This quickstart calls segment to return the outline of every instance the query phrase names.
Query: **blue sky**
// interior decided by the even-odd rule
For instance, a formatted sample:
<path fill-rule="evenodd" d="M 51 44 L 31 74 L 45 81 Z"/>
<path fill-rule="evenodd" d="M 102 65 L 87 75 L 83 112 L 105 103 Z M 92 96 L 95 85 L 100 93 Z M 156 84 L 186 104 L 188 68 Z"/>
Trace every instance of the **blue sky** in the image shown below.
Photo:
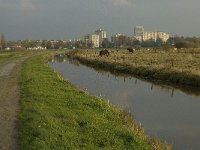
<path fill-rule="evenodd" d="M 68 39 L 81 38 L 88 33 L 93 33 L 96 29 L 101 28 L 107 31 L 109 36 L 118 32 L 123 33 L 128 35 L 132 35 L 134 26 L 139 25 L 143 25 L 146 31 L 163 31 L 172 34 L 187 36 L 200 36 L 200 8 L 199 10 L 200 0 L 125 0 L 47 0 L 0 0 L 0 32 L 4 33 L 7 39 L 17 40 L 18 39 Z"/>

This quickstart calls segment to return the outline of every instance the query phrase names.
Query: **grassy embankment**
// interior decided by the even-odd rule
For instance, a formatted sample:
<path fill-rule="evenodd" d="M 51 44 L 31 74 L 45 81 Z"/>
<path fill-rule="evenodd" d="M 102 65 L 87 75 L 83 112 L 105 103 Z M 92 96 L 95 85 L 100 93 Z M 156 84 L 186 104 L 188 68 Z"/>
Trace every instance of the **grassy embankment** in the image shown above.
<path fill-rule="evenodd" d="M 42 56 L 35 56 L 28 60 L 23 64 L 22 77 L 22 83 L 21 108 L 19 128 L 19 140 L 21 149 L 65 149 L 138 149 L 169 149 L 158 141 L 151 139 L 145 135 L 142 127 L 135 124 L 129 114 L 118 108 L 113 107 L 101 98 L 95 97 L 77 89 L 67 81 L 64 81 L 61 75 L 53 71 L 53 69 L 49 68 L 47 64 L 47 58 L 51 56 L 44 55 Z"/>
<path fill-rule="evenodd" d="M 70 53 L 71 57 L 75 58 L 85 64 L 95 67 L 103 68 L 111 71 L 112 72 L 125 73 L 140 77 L 141 78 L 173 84 L 183 86 L 200 87 L 200 54 L 198 53 L 195 54 L 189 53 L 167 52 L 161 51 L 156 52 L 152 50 L 151 51 L 145 50 L 136 51 L 135 53 L 130 53 L 126 50 L 118 50 L 120 51 L 113 50 L 108 57 L 104 56 L 100 57 L 98 51 L 86 50 L 80 50 L 78 51 L 74 51 Z"/>
<path fill-rule="evenodd" d="M 21 51 L 15 52 L 17 51 L 0 51 L 0 64 L 2 64 L 10 61 L 17 58 L 24 56 L 28 54 L 30 54 L 30 52 Z"/>

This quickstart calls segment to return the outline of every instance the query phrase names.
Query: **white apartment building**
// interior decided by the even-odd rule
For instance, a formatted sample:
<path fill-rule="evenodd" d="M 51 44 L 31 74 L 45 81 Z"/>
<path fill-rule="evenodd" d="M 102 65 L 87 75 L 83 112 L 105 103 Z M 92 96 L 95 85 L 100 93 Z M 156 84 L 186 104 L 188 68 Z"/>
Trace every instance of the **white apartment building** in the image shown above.
<path fill-rule="evenodd" d="M 84 40 L 88 46 L 88 43 L 92 42 L 91 43 L 93 44 L 93 48 L 99 48 L 99 35 L 95 34 L 89 34 L 85 36 L 84 39 Z"/>
<path fill-rule="evenodd" d="M 142 37 L 142 41 L 152 40 L 156 42 L 159 38 L 160 39 L 164 42 L 168 42 L 167 41 L 169 38 L 169 34 L 168 34 L 164 32 L 143 32 Z"/>
<path fill-rule="evenodd" d="M 134 35 L 135 39 L 139 40 L 140 42 L 150 40 L 154 40 L 156 43 L 157 39 L 161 39 L 163 42 L 167 42 L 167 41 L 169 38 L 169 34 L 168 34 L 164 32 L 145 32 L 143 26 L 138 26 L 134 27 Z"/>
<path fill-rule="evenodd" d="M 143 32 L 142 35 L 142 41 L 152 40 L 156 42 L 157 38 L 157 32 Z"/>
<path fill-rule="evenodd" d="M 157 32 L 157 38 L 160 38 L 163 42 L 167 42 L 167 41 L 169 38 L 170 37 L 169 34 L 168 34 L 164 32 Z"/>
<path fill-rule="evenodd" d="M 102 47 L 102 44 L 103 40 L 107 38 L 107 34 L 106 31 L 105 31 L 101 29 L 97 30 L 95 32 L 96 35 L 99 35 L 99 46 Z"/>

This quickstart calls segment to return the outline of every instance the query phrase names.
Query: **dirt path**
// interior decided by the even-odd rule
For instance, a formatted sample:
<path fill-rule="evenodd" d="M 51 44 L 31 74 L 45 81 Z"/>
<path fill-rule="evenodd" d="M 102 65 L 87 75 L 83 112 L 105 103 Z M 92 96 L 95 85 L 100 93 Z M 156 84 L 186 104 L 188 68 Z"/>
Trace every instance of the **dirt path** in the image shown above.
<path fill-rule="evenodd" d="M 3 65 L 0 65 L 0 150 L 16 150 L 18 149 L 17 138 L 17 117 L 19 109 L 19 95 L 20 97 L 19 90 L 19 84 L 21 68 L 21 63 L 27 58 L 20 58 L 16 60 L 15 60 Z"/>

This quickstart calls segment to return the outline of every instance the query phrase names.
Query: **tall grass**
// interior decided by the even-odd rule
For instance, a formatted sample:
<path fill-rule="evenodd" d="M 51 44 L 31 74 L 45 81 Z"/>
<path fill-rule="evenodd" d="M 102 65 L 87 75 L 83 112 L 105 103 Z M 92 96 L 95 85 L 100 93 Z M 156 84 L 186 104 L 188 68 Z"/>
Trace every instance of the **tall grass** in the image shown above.
<path fill-rule="evenodd" d="M 118 51 L 112 50 L 108 58 L 107 56 L 100 57 L 98 51 L 79 50 L 78 52 L 69 54 L 73 57 L 85 63 L 95 66 L 97 66 L 119 72 L 127 73 L 147 79 L 155 80 L 174 84 L 187 86 L 200 87 L 200 54 L 186 53 L 169 52 L 159 51 L 159 52 L 143 50 L 141 51 L 137 51 L 134 53 L 129 53 L 125 50 L 120 50 Z"/>
<path fill-rule="evenodd" d="M 104 100 L 86 93 L 77 89 L 67 81 L 64 81 L 61 75 L 57 73 L 45 63 L 50 56 L 45 55 L 32 57 L 23 64 L 22 77 L 21 102 L 21 112 L 19 117 L 20 121 L 19 126 L 19 136 L 20 148 L 25 150 L 52 149 L 121 149 L 135 149 L 139 150 L 152 149 L 169 149 L 169 147 L 161 143 L 157 140 L 153 140 L 145 135 L 142 127 L 135 124 L 132 117 L 121 109 L 113 107 Z"/>

